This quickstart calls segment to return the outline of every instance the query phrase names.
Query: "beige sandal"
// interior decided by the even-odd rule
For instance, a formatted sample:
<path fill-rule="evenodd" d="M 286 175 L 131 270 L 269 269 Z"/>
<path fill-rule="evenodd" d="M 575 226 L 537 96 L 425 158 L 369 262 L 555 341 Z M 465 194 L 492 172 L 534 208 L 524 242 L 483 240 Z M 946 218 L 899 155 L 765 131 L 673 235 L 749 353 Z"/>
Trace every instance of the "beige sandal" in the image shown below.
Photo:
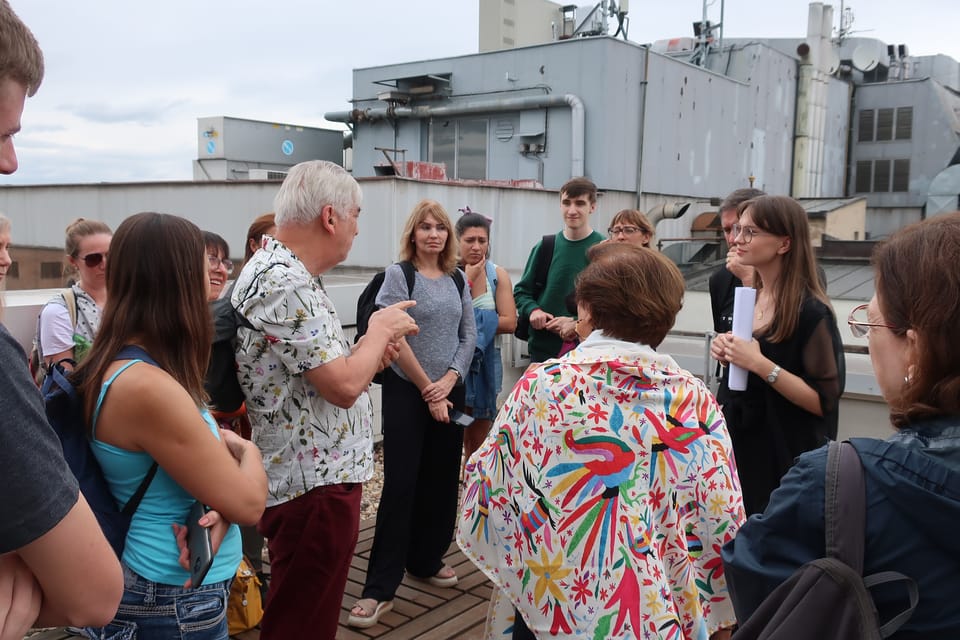
<path fill-rule="evenodd" d="M 444 565 L 436 574 L 427 578 L 417 578 L 428 583 L 433 586 L 441 588 L 451 588 L 457 585 L 458 581 L 458 578 L 454 570 L 448 565 Z M 445 576 L 441 575 L 444 571 L 449 571 L 451 575 Z"/>
<path fill-rule="evenodd" d="M 382 615 L 393 609 L 393 600 L 377 602 L 371 598 L 357 600 L 347 620 L 347 625 L 356 628 L 368 628 L 377 624 Z M 353 613 L 353 609 L 360 609 L 364 615 L 357 615 Z M 373 608 L 362 603 L 374 603 Z"/>

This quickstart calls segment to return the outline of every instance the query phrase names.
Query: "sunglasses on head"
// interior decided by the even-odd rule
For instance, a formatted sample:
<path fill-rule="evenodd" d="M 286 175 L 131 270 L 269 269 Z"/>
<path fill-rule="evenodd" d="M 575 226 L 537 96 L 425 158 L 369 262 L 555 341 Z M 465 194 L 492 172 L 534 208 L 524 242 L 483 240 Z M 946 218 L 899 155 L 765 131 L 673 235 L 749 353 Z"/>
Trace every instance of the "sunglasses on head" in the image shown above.
<path fill-rule="evenodd" d="M 90 253 L 80 258 L 88 268 L 93 268 L 99 266 L 108 256 L 110 252 L 99 252 L 95 253 Z"/>

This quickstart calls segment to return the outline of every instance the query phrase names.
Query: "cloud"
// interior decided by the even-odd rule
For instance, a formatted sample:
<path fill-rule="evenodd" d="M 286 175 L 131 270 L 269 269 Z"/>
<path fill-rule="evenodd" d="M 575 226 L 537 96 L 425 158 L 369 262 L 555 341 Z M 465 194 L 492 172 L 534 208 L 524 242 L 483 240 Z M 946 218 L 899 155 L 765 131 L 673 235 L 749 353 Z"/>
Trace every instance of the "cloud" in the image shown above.
<path fill-rule="evenodd" d="M 165 104 L 115 105 L 103 103 L 59 104 L 60 109 L 83 120 L 91 122 L 107 124 L 124 123 L 135 123 L 145 125 L 153 124 L 163 121 L 172 111 L 188 103 L 184 100 L 174 100 Z"/>

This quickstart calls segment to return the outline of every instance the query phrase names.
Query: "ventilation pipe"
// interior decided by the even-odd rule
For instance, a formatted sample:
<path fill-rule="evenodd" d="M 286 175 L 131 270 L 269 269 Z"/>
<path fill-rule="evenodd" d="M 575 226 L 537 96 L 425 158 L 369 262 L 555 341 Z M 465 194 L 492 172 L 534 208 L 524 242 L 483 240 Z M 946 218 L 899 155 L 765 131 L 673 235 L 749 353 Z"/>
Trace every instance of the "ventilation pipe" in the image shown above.
<path fill-rule="evenodd" d="M 832 7 L 818 2 L 814 2 L 809 5 L 807 39 L 797 47 L 797 54 L 800 59 L 798 71 L 795 122 L 792 196 L 796 198 L 821 196 L 826 140 L 828 91 L 829 75 L 826 71 L 832 53 L 833 45 L 831 40 L 833 13 Z"/>
<path fill-rule="evenodd" d="M 675 219 L 684 215 L 691 206 L 691 202 L 673 202 L 671 203 L 663 203 L 655 206 L 648 211 L 646 216 L 650 223 L 655 227 L 661 220 L 668 219 Z"/>
<path fill-rule="evenodd" d="M 570 106 L 571 112 L 571 176 L 584 176 L 585 126 L 584 104 L 580 98 L 572 94 L 502 98 L 490 100 L 473 100 L 460 103 L 440 106 L 427 105 L 421 106 L 397 106 L 375 107 L 348 111 L 328 112 L 324 116 L 328 121 L 357 124 L 361 122 L 403 118 L 412 119 L 426 119 L 434 117 L 448 117 L 482 113 L 517 111 L 554 107 Z"/>

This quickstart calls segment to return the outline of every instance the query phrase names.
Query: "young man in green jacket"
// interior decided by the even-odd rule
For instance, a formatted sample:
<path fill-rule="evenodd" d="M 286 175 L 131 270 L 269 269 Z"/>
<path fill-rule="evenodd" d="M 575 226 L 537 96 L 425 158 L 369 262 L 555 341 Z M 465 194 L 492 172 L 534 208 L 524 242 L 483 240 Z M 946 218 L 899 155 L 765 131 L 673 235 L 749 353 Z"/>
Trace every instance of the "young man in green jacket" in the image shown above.
<path fill-rule="evenodd" d="M 552 254 L 544 283 L 536 282 L 540 251 L 545 251 L 543 239 L 535 245 L 529 256 L 522 276 L 513 289 L 519 316 L 529 318 L 529 334 L 528 345 L 531 361 L 539 362 L 558 356 L 564 341 L 576 339 L 575 327 L 576 315 L 572 297 L 576 277 L 587 264 L 586 250 L 605 239 L 590 227 L 590 216 L 596 210 L 597 187 L 593 182 L 583 177 L 570 179 L 561 189 L 560 209 L 563 215 L 564 228 L 553 240 Z"/>

